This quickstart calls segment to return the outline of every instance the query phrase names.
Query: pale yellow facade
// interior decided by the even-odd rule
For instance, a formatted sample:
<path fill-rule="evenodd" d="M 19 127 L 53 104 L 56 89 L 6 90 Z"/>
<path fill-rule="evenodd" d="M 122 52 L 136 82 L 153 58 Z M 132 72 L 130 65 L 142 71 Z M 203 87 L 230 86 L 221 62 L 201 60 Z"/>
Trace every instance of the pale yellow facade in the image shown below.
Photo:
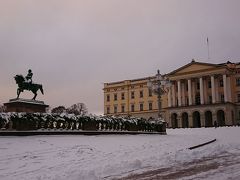
<path fill-rule="evenodd" d="M 147 119 L 151 117 L 153 118 L 157 118 L 158 109 L 157 102 L 157 98 L 153 93 L 149 95 L 149 90 L 147 86 L 147 84 L 148 78 L 141 78 L 143 79 L 127 80 L 118 82 L 110 83 L 105 83 L 104 86 L 104 114 L 107 115 L 112 115 L 131 116 L 142 117 L 147 118 Z M 167 103 L 167 99 L 163 97 L 162 106 L 165 107 Z"/>
<path fill-rule="evenodd" d="M 171 81 L 172 85 L 170 89 L 166 94 L 162 95 L 161 101 L 162 107 L 162 115 L 167 122 L 169 127 L 177 128 L 178 127 L 208 127 L 213 126 L 215 120 L 219 126 L 230 125 L 236 125 L 240 118 L 240 64 L 228 62 L 221 64 L 216 64 L 204 63 L 192 61 L 192 62 L 176 70 L 165 75 Z M 149 93 L 149 90 L 147 84 L 149 77 L 122 81 L 104 84 L 104 115 L 112 115 L 131 116 L 142 117 L 147 119 L 152 118 L 157 118 L 158 114 L 158 108 L 157 95 Z"/>

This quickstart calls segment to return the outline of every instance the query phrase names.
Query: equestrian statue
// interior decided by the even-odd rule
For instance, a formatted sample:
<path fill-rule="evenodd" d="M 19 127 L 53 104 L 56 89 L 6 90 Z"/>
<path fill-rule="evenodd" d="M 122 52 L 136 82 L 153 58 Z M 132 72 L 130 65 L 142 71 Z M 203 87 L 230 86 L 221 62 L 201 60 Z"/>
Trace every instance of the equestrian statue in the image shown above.
<path fill-rule="evenodd" d="M 14 77 L 17 85 L 18 85 L 17 94 L 17 98 L 19 98 L 20 93 L 24 91 L 25 90 L 32 91 L 32 92 L 34 95 L 35 96 L 31 99 L 34 100 L 35 100 L 37 96 L 37 91 L 40 90 L 42 94 L 44 94 L 43 89 L 41 84 L 36 84 L 32 82 L 32 78 L 33 74 L 30 68 L 28 71 L 28 73 L 26 77 L 24 77 L 21 75 L 17 75 Z"/>

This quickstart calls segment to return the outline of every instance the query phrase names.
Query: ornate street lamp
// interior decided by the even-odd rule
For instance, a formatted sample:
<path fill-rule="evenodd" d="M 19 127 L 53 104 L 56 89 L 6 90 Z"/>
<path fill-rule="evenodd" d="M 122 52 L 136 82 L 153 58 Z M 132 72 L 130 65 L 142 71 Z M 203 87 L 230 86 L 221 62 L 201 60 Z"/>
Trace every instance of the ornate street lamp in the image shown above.
<path fill-rule="evenodd" d="M 161 112 L 161 96 L 169 91 L 169 90 L 171 86 L 171 82 L 165 77 L 160 74 L 160 70 L 158 70 L 156 75 L 155 75 L 154 79 L 149 78 L 148 83 L 147 81 L 147 85 L 150 91 L 151 89 L 155 95 L 156 94 L 158 98 L 158 120 L 163 120 Z"/>

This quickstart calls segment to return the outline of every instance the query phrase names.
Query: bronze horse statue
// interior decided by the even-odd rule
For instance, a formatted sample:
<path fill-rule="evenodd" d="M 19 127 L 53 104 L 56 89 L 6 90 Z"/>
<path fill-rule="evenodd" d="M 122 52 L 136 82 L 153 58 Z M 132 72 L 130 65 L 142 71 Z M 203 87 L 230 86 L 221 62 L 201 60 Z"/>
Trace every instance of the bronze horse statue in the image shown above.
<path fill-rule="evenodd" d="M 19 98 L 20 93 L 24 91 L 25 90 L 32 91 L 34 95 L 35 96 L 31 99 L 35 100 L 37 95 L 37 91 L 40 90 L 42 94 L 44 94 L 43 89 L 41 84 L 36 84 L 27 82 L 23 76 L 21 75 L 16 75 L 14 78 L 16 82 L 16 84 L 18 84 L 17 94 L 17 98 Z"/>

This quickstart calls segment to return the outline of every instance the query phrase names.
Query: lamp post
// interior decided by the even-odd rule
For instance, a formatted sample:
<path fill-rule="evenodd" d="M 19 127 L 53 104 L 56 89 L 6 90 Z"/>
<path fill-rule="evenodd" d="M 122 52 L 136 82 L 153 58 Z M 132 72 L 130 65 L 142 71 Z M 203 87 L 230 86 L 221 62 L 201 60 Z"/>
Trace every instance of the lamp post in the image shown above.
<path fill-rule="evenodd" d="M 162 109 L 161 104 L 161 96 L 166 93 L 167 93 L 167 92 L 171 86 L 171 82 L 165 77 L 160 74 L 160 70 L 158 70 L 156 75 L 155 75 L 154 79 L 149 78 L 148 83 L 147 81 L 147 85 L 150 91 L 151 89 L 155 95 L 156 93 L 158 100 L 158 119 L 160 120 L 164 119 L 162 118 L 161 109 Z"/>

